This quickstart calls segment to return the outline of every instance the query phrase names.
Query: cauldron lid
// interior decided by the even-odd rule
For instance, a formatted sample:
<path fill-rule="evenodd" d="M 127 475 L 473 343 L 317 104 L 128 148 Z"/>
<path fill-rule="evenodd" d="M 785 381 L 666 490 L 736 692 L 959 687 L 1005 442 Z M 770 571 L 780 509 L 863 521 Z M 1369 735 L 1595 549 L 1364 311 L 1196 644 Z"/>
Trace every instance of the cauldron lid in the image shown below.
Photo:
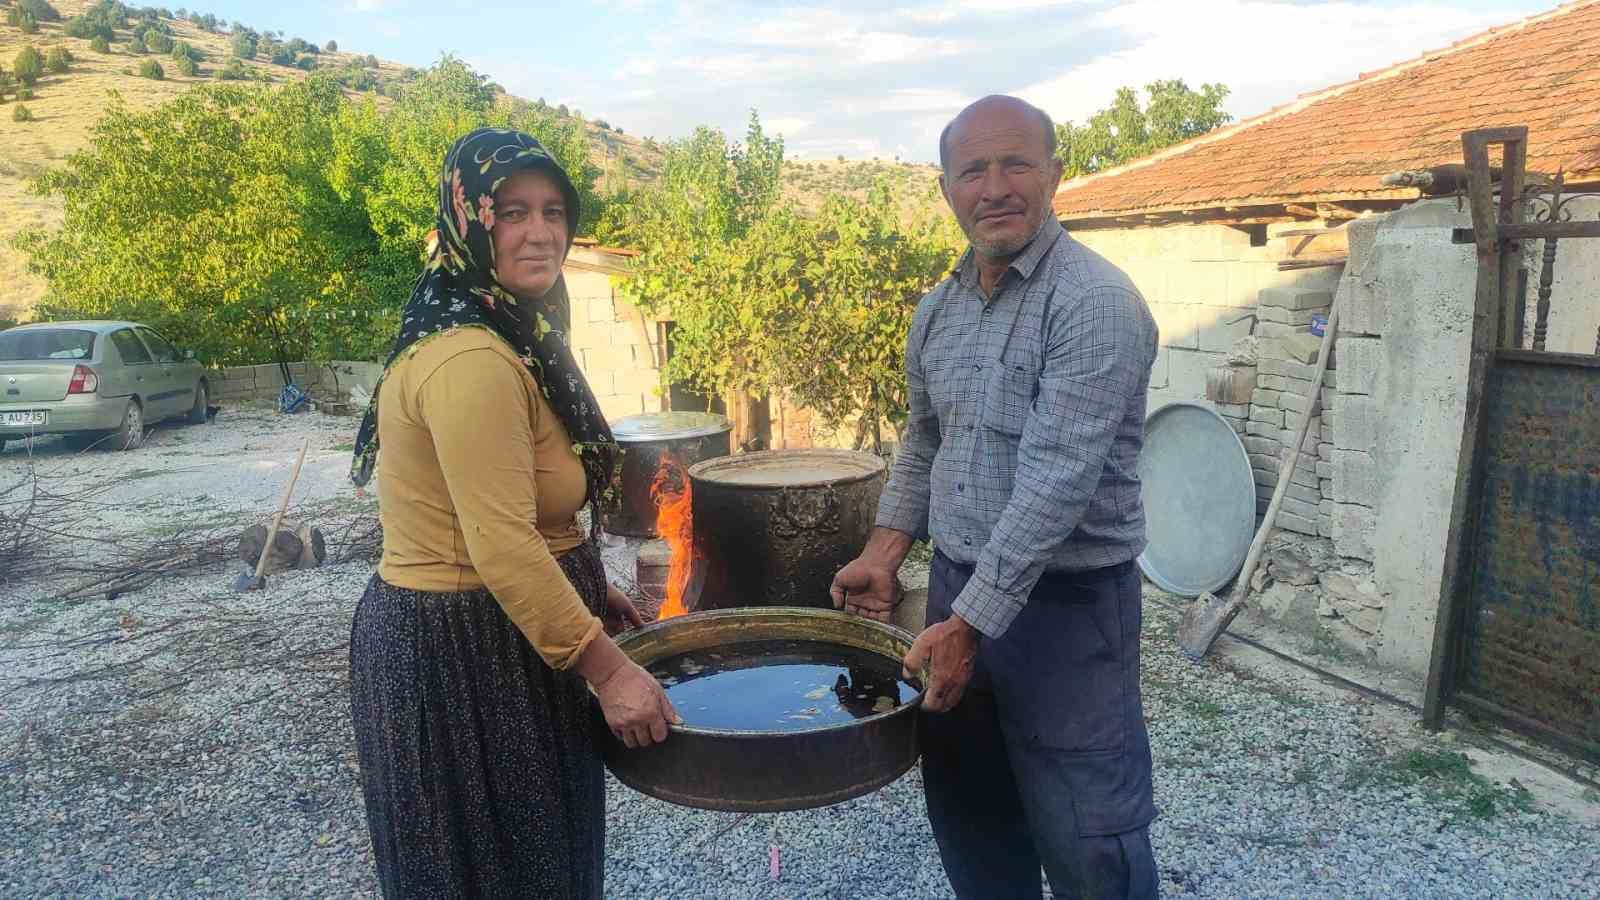
<path fill-rule="evenodd" d="M 625 443 L 636 443 L 704 437 L 732 430 L 731 421 L 725 416 L 713 413 L 681 411 L 629 415 L 612 423 L 612 430 L 617 441 Z"/>
<path fill-rule="evenodd" d="M 856 451 L 821 449 L 798 449 L 759 452 L 706 460 L 691 466 L 689 473 L 692 480 L 740 486 L 773 488 L 814 486 L 858 481 L 881 475 L 886 469 L 886 463 L 874 454 Z"/>

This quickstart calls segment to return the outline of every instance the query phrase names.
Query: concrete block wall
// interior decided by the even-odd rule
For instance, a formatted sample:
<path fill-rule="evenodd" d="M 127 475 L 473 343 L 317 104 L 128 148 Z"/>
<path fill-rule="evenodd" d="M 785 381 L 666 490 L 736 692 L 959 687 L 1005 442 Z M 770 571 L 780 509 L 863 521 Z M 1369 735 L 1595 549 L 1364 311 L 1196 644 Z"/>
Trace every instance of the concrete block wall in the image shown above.
<path fill-rule="evenodd" d="M 665 390 L 657 360 L 664 358 L 658 321 L 630 304 L 616 291 L 610 276 L 597 272 L 567 271 L 567 286 L 571 307 L 570 341 L 579 363 L 594 392 L 604 415 L 611 420 L 646 412 L 658 412 L 666 409 Z"/>
<path fill-rule="evenodd" d="M 1342 376 L 1334 367 L 1317 379 L 1314 364 L 1294 355 L 1284 337 L 1309 333 L 1312 315 L 1328 313 L 1333 297 L 1327 290 L 1277 286 L 1259 292 L 1259 335 L 1256 345 L 1258 377 L 1251 399 L 1246 448 L 1256 476 L 1258 514 L 1264 514 L 1304 416 L 1310 411 L 1314 400 L 1322 404 Z M 1325 505 L 1329 498 L 1328 469 L 1318 465 L 1333 462 L 1333 447 L 1327 440 L 1321 409 L 1313 416 L 1276 523 L 1278 528 L 1313 537 L 1331 537 L 1333 526 L 1332 510 Z"/>
<path fill-rule="evenodd" d="M 221 405 L 276 399 L 284 386 L 282 372 L 277 364 L 218 368 L 209 370 L 206 375 L 211 402 Z M 291 378 L 300 388 L 309 392 L 332 388 L 331 377 L 323 384 L 329 373 L 324 365 L 293 361 L 289 366 Z"/>
<path fill-rule="evenodd" d="M 1324 269 L 1278 272 L 1279 249 L 1269 246 L 1253 246 L 1248 231 L 1221 225 L 1185 225 L 1154 228 L 1109 229 L 1072 232 L 1072 236 L 1125 271 L 1143 294 L 1160 329 L 1160 349 L 1151 374 L 1149 410 L 1174 401 L 1205 401 L 1207 371 L 1226 362 L 1227 352 L 1239 338 L 1271 330 L 1296 327 L 1292 321 L 1259 321 L 1258 297 L 1263 289 L 1279 287 L 1331 289 L 1337 274 Z M 1268 228 L 1268 239 L 1277 231 L 1298 226 L 1290 224 Z"/>

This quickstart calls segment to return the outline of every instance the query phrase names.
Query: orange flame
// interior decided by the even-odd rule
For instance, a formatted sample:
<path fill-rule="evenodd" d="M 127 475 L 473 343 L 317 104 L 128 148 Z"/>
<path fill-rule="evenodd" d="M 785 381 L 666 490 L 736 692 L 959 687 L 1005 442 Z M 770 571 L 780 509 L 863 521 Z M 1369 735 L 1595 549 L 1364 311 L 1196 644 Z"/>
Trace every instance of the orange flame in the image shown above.
<path fill-rule="evenodd" d="M 693 558 L 692 489 L 684 467 L 670 454 L 664 453 L 651 487 L 651 497 L 657 508 L 656 530 L 672 551 L 667 582 L 667 595 L 657 616 L 657 621 L 687 614 L 684 597 Z"/>

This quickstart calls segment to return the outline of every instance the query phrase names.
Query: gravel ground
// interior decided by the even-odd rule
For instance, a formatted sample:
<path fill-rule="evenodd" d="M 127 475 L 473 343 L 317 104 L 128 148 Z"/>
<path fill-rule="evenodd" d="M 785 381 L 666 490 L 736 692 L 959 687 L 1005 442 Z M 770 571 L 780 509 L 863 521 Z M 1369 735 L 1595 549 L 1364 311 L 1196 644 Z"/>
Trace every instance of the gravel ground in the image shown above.
<path fill-rule="evenodd" d="M 344 649 L 353 605 L 372 569 L 365 563 L 274 576 L 264 593 L 234 594 L 229 571 L 166 579 L 115 600 L 56 603 L 35 583 L 0 590 L 0 896 L 371 896 L 375 888 L 349 733 Z M 1374 703 L 1347 691 L 1306 690 L 1224 652 L 1195 667 L 1182 660 L 1173 642 L 1173 614 L 1153 605 L 1147 615 L 1144 675 L 1161 815 L 1152 832 L 1167 897 L 1592 897 L 1600 875 L 1600 848 L 1592 823 L 1547 811 L 1510 783 L 1490 782 L 1455 754 L 1463 744 L 1379 726 Z M 914 773 L 876 794 L 821 811 L 746 817 L 673 808 L 611 783 L 608 792 L 608 898 L 949 897 Z M 34 463 L 45 478 L 98 480 L 114 484 L 95 498 L 107 527 L 137 533 L 206 511 L 258 514 L 275 501 L 301 437 L 313 438 L 302 496 L 360 508 L 343 478 L 354 421 L 231 409 L 208 428 L 161 431 L 139 452 L 70 454 L 49 440 L 35 447 Z M 0 455 L 0 489 L 27 470 L 25 446 Z M 617 543 L 605 553 L 619 582 L 628 580 L 632 544 Z M 782 874 L 771 878 L 772 848 L 777 848 Z"/>

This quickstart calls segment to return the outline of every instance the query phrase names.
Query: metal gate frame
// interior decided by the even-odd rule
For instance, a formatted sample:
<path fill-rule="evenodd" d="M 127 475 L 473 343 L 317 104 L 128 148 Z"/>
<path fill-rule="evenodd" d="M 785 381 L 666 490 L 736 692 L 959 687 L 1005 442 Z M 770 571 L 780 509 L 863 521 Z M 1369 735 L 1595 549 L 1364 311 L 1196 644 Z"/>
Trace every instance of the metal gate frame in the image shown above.
<path fill-rule="evenodd" d="M 1526 192 L 1527 127 L 1520 126 L 1469 131 L 1462 136 L 1477 262 L 1477 273 L 1463 434 L 1443 568 L 1443 578 L 1426 689 L 1423 722 L 1431 730 L 1441 729 L 1446 704 L 1457 706 L 1584 757 L 1600 761 L 1600 746 L 1460 689 L 1475 564 L 1474 554 L 1482 510 L 1485 467 L 1482 451 L 1487 438 L 1486 384 L 1496 361 L 1541 363 L 1600 368 L 1600 355 L 1542 353 L 1543 333 L 1549 302 L 1549 269 L 1553 267 L 1555 240 L 1571 238 L 1600 238 L 1600 221 L 1564 221 L 1559 207 L 1561 184 L 1557 176 L 1553 206 L 1535 222 L 1527 221 Z M 1546 271 L 1540 286 L 1536 350 L 1523 350 L 1526 275 L 1519 266 L 1524 241 L 1546 240 Z M 1488 150 L 1497 144 L 1504 149 L 1497 202 Z"/>

